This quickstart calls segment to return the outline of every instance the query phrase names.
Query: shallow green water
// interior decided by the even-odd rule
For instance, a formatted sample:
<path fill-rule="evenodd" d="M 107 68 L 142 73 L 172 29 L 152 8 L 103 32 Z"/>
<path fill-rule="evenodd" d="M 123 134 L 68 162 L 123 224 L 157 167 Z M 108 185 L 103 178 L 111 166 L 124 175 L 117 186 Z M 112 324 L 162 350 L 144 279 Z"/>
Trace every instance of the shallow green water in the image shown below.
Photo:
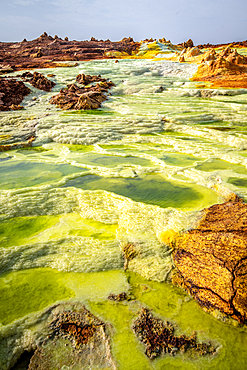
<path fill-rule="evenodd" d="M 247 139 L 246 130 L 247 94 L 242 90 L 218 90 L 217 95 L 206 99 L 196 97 L 195 83 L 189 80 L 197 66 L 173 63 L 133 60 L 120 60 L 117 64 L 112 60 L 80 63 L 77 67 L 42 70 L 44 74 L 54 73 L 55 88 L 49 94 L 32 88 L 32 94 L 24 99 L 24 111 L 0 112 L 1 135 L 0 144 L 4 144 L 7 136 L 17 137 L 29 124 L 36 127 L 36 139 L 32 148 L 18 149 L 0 153 L 0 323 L 0 348 L 2 355 L 0 366 L 4 370 L 17 349 L 24 348 L 27 332 L 37 333 L 45 324 L 45 318 L 38 320 L 40 313 L 57 302 L 69 300 L 82 302 L 95 314 L 113 326 L 112 351 L 119 369 L 215 369 L 243 370 L 247 361 L 247 334 L 245 328 L 222 322 L 205 312 L 180 289 L 165 282 L 172 268 L 172 257 L 161 236 L 167 230 L 182 231 L 190 228 L 198 216 L 198 211 L 218 202 L 222 202 L 233 192 L 247 199 Z M 146 357 L 144 347 L 135 339 L 131 326 L 142 306 L 147 306 L 157 315 L 178 325 L 177 330 L 189 335 L 195 330 L 200 340 L 211 340 L 218 348 L 217 354 L 211 358 L 189 358 L 185 355 L 169 356 L 150 362 Z M 98 74 L 111 79 L 116 85 L 100 110 L 64 112 L 49 104 L 49 99 L 68 83 L 73 83 L 78 73 Z M 128 242 L 135 243 L 139 255 L 129 263 L 129 269 L 126 273 L 121 249 Z M 129 291 L 134 299 L 123 304 L 107 301 L 108 294 Z M 7 346 L 5 339 L 15 334 L 17 339 Z"/>
<path fill-rule="evenodd" d="M 144 202 L 144 203 L 156 205 L 163 208 L 170 207 L 186 209 L 192 209 L 203 208 L 204 206 L 217 201 L 217 196 L 211 191 L 197 185 L 191 184 L 187 186 L 181 183 L 168 181 L 165 177 L 157 174 L 150 174 L 145 176 L 139 177 L 133 179 L 129 178 L 104 178 L 93 175 L 84 176 L 68 181 L 64 187 L 68 187 L 73 186 L 79 188 L 93 190 L 106 190 L 132 199 L 137 202 Z"/>

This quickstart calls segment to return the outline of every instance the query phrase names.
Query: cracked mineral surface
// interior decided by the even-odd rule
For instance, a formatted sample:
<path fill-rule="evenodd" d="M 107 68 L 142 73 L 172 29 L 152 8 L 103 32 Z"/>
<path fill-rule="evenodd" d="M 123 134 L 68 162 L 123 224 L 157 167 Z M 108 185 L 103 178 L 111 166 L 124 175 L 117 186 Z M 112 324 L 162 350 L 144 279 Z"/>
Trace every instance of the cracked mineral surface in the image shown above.
<path fill-rule="evenodd" d="M 241 199 L 237 198 L 221 204 L 214 205 L 203 211 L 203 214 L 198 226 L 179 237 L 175 240 L 174 260 L 178 271 L 174 278 L 181 285 L 203 306 L 210 309 L 217 309 L 230 316 L 242 323 L 246 322 L 247 314 L 247 268 L 246 270 L 247 252 L 246 246 L 247 240 L 247 206 Z"/>

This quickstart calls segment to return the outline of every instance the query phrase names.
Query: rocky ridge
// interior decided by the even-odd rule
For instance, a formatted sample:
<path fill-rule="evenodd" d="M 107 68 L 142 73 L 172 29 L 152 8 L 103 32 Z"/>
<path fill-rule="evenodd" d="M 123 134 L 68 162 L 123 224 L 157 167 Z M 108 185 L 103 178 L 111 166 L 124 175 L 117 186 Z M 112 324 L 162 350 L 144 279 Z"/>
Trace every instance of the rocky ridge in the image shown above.
<path fill-rule="evenodd" d="M 74 40 L 69 41 L 67 37 L 64 40 L 55 35 L 53 38 L 45 32 L 36 39 L 29 41 L 25 39 L 21 42 L 0 42 L 0 63 L 3 67 L 0 67 L 0 72 L 4 73 L 10 69 L 15 71 L 25 69 L 43 68 L 56 67 L 58 61 L 78 61 L 109 58 L 106 53 L 114 51 L 123 52 L 129 55 L 140 47 L 138 42 L 134 42 L 132 38 L 125 38 L 121 41 L 115 42 L 108 40 L 104 41 L 91 38 L 91 40 L 79 41 Z"/>
<path fill-rule="evenodd" d="M 192 81 L 207 81 L 212 83 L 211 87 L 228 87 L 243 88 L 247 88 L 247 57 L 241 55 L 234 49 L 228 47 L 218 54 L 217 54 L 214 49 L 210 49 L 202 55 L 201 63 L 198 68 L 197 73 L 193 76 Z"/>

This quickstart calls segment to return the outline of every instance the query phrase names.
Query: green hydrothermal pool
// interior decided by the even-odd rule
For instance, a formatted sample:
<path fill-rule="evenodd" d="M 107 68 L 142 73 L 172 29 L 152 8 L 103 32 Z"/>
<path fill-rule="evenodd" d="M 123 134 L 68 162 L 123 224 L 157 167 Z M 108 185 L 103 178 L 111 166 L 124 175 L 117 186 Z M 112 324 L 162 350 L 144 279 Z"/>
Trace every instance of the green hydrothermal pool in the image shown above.
<path fill-rule="evenodd" d="M 69 181 L 62 187 L 70 187 L 72 186 L 84 189 L 95 190 L 104 190 L 128 197 L 137 202 L 143 202 L 149 204 L 157 205 L 160 207 L 191 208 L 195 208 L 204 204 L 209 204 L 216 201 L 217 195 L 213 192 L 209 190 L 193 184 L 187 186 L 180 183 L 176 183 L 168 180 L 162 176 L 157 174 L 152 174 L 138 178 L 108 178 L 92 175 L 82 176 Z"/>
<path fill-rule="evenodd" d="M 3 163 L 1 166 L 0 172 L 2 175 L 0 178 L 0 188 L 5 190 L 10 189 L 15 189 L 27 187 L 38 186 L 45 184 L 49 184 L 54 181 L 59 181 L 64 177 L 70 174 L 86 171 L 82 168 L 76 168 L 72 166 L 66 164 L 62 164 L 56 165 L 56 164 L 19 161 L 10 160 Z"/>
<path fill-rule="evenodd" d="M 88 165 L 97 166 L 101 166 L 112 167 L 124 165 L 151 166 L 152 164 L 151 162 L 145 159 L 136 157 L 129 156 L 123 157 L 119 156 L 115 156 L 100 154 L 95 154 L 93 153 L 77 160 L 80 162 Z"/>

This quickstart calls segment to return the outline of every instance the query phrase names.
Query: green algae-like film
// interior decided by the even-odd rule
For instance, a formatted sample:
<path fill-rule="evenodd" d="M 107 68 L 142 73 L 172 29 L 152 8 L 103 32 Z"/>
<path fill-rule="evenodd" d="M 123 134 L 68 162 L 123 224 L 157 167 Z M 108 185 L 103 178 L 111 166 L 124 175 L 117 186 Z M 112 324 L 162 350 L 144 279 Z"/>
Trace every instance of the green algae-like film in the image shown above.
<path fill-rule="evenodd" d="M 2 221 L 0 225 L 0 239 L 1 247 L 5 247 L 3 248 L 14 246 L 21 245 L 29 242 L 29 238 L 31 238 L 55 225 L 58 221 L 60 217 L 56 215 L 57 216 L 40 216 L 18 217 Z"/>
<path fill-rule="evenodd" d="M 49 184 L 54 181 L 57 182 L 67 175 L 80 172 L 83 172 L 84 169 L 72 166 L 65 164 L 58 164 L 60 165 L 45 163 L 41 163 L 18 161 L 9 161 L 0 165 L 0 171 L 5 174 L 1 178 L 0 185 L 0 189 L 8 190 L 9 189 L 17 189 L 25 187 L 40 186 L 40 185 Z"/>
<path fill-rule="evenodd" d="M 41 310 L 59 300 L 66 299 L 74 296 L 74 292 L 63 284 L 58 273 L 54 273 L 54 271 L 49 269 L 33 269 L 6 273 L 0 277 L 0 322 L 4 325 L 8 324 L 17 319 L 33 312 Z"/>

